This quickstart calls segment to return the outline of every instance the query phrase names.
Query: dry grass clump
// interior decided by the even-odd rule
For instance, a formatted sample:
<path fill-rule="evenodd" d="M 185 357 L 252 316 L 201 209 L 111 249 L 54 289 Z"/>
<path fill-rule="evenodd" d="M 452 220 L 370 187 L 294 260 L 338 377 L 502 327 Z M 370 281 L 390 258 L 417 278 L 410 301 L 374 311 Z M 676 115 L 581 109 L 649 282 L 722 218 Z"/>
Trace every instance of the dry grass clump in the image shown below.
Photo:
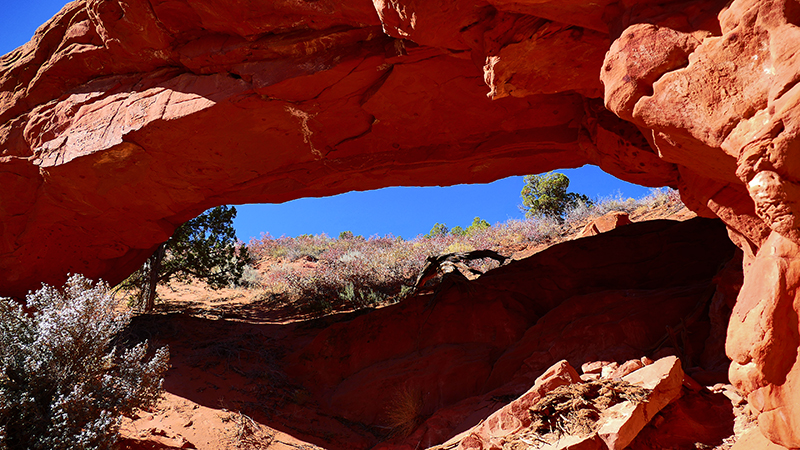
<path fill-rule="evenodd" d="M 407 437 L 422 423 L 424 400 L 422 392 L 419 388 L 413 388 L 406 386 L 397 392 L 387 406 L 386 411 L 387 424 L 391 431 L 391 436 L 403 437 Z"/>
<path fill-rule="evenodd" d="M 573 435 L 584 436 L 596 431 L 597 422 L 602 412 L 612 406 L 626 401 L 641 402 L 647 398 L 649 390 L 622 381 L 606 380 L 598 380 L 582 383 L 578 383 L 562 386 L 552 391 L 545 396 L 530 409 L 532 421 L 530 429 L 536 434 L 542 436 L 553 434 L 557 437 L 563 435 Z"/>
<path fill-rule="evenodd" d="M 247 415 L 239 412 L 228 417 L 226 421 L 233 421 L 234 425 L 233 434 L 230 439 L 236 447 L 249 450 L 266 449 L 270 447 L 275 438 L 275 431 L 267 429 Z"/>

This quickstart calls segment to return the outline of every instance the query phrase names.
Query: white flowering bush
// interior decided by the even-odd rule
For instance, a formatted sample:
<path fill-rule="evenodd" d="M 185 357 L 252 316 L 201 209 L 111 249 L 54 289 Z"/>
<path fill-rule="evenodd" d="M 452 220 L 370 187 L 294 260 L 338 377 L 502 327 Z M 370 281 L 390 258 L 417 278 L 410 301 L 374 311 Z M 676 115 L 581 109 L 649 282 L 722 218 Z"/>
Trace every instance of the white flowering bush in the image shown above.
<path fill-rule="evenodd" d="M 47 286 L 27 296 L 25 307 L 10 299 L 0 297 L 0 450 L 108 449 L 113 447 L 122 415 L 131 415 L 136 408 L 150 407 L 158 400 L 169 357 L 167 347 L 159 348 L 151 358 L 147 358 L 147 341 L 126 349 L 118 349 L 112 343 L 130 321 L 130 313 L 118 309 L 104 282 L 94 283 L 80 275 L 72 275 L 62 289 Z"/>

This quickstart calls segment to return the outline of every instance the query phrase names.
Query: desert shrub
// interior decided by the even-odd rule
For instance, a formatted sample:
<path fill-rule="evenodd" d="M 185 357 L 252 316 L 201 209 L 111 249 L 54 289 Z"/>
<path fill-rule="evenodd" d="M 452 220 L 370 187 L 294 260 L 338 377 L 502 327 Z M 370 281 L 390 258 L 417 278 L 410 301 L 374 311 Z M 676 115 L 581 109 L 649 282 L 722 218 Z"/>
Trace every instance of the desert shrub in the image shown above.
<path fill-rule="evenodd" d="M 403 438 L 409 435 L 422 423 L 423 417 L 424 397 L 422 392 L 419 388 L 406 385 L 395 393 L 387 405 L 386 414 L 387 424 L 392 435 Z"/>
<path fill-rule="evenodd" d="M 310 312 L 323 313 L 342 307 L 360 308 L 397 300 L 408 295 L 427 257 L 447 253 L 468 251 L 480 248 L 500 249 L 502 245 L 498 238 L 504 230 L 503 226 L 491 227 L 480 219 L 470 233 L 458 236 L 441 232 L 434 232 L 432 237 L 419 236 L 412 240 L 403 240 L 390 236 L 365 239 L 331 239 L 324 236 L 292 238 L 283 237 L 275 239 L 267 235 L 250 243 L 250 252 L 258 257 L 272 259 L 273 263 L 264 278 L 263 284 L 274 292 L 288 292 L 296 298 L 300 306 Z M 299 269 L 290 256 L 275 258 L 276 254 L 292 255 L 304 252 L 308 248 L 310 240 L 314 240 L 317 257 Z M 520 230 L 516 239 L 525 241 L 532 240 L 531 230 Z M 488 261 L 472 262 L 480 270 L 488 270 L 492 264 Z M 281 247 L 286 249 L 281 252 L 275 250 Z M 442 226 L 434 228 L 444 231 Z"/>
<path fill-rule="evenodd" d="M 251 239 L 248 245 L 248 251 L 258 259 L 263 259 L 267 258 L 272 259 L 281 259 L 286 258 L 288 251 L 286 246 L 282 245 L 281 240 L 282 238 L 278 239 L 274 238 L 268 233 L 262 233 L 260 239 Z"/>
<path fill-rule="evenodd" d="M 241 276 L 237 282 L 238 285 L 252 288 L 257 287 L 261 285 L 261 273 L 257 269 L 252 266 L 248 264 L 243 267 Z"/>
<path fill-rule="evenodd" d="M 664 187 L 666 188 L 651 189 L 650 194 L 638 200 L 639 203 L 650 208 L 652 208 L 664 205 L 671 205 L 670 210 L 675 211 L 679 210 L 684 206 L 681 199 L 679 191 Z"/>
<path fill-rule="evenodd" d="M 368 307 L 379 304 L 388 299 L 388 295 L 374 290 L 370 288 L 361 287 L 357 289 L 354 284 L 350 282 L 345 285 L 343 290 L 339 292 L 339 296 L 341 299 L 357 308 L 361 308 Z"/>
<path fill-rule="evenodd" d="M 475 250 L 475 247 L 467 243 L 463 242 L 459 240 L 447 246 L 443 253 L 451 253 L 466 252 Z"/>
<path fill-rule="evenodd" d="M 322 314 L 340 308 L 360 308 L 393 301 L 406 297 L 429 256 L 483 249 L 490 249 L 501 253 L 510 252 L 509 247 L 536 242 L 556 242 L 564 238 L 576 224 L 613 210 L 633 211 L 639 208 L 674 202 L 679 208 L 681 204 L 676 190 L 652 190 L 650 196 L 637 200 L 625 200 L 615 197 L 588 202 L 579 202 L 564 212 L 564 218 L 543 215 L 491 225 L 477 216 L 466 230 L 457 226 L 449 230 L 445 224 L 436 223 L 428 234 L 407 240 L 393 236 L 362 238 L 344 233 L 335 240 L 324 235 L 274 238 L 267 234 L 250 242 L 249 251 L 256 259 L 270 260 L 270 268 L 262 280 L 263 288 L 276 294 L 290 293 L 306 311 Z M 498 266 L 497 262 L 490 259 L 469 261 L 469 266 L 483 272 Z M 302 257 L 306 259 L 301 269 L 295 261 Z"/>
<path fill-rule="evenodd" d="M 233 435 L 231 437 L 232 444 L 239 448 L 251 450 L 268 449 L 275 439 L 275 432 L 265 427 L 257 422 L 247 415 L 240 411 L 222 419 L 224 422 L 233 421 L 235 426 Z"/>
<path fill-rule="evenodd" d="M 330 238 L 327 235 L 323 234 L 315 236 L 306 234 L 293 239 L 292 245 L 287 246 L 288 252 L 286 256 L 289 260 L 294 261 L 303 258 L 312 260 L 316 260 L 326 249 L 329 245 Z"/>
<path fill-rule="evenodd" d="M 594 217 L 600 216 L 612 211 L 619 211 L 632 213 L 641 208 L 651 208 L 662 205 L 672 203 L 676 204 L 676 209 L 680 209 L 683 205 L 677 191 L 667 188 L 652 189 L 648 195 L 642 198 L 638 199 L 629 198 L 623 199 L 620 193 L 611 196 L 599 198 L 590 203 L 581 203 L 571 208 L 565 212 L 565 222 L 569 223 L 582 222 Z"/>
<path fill-rule="evenodd" d="M 145 408 L 154 404 L 160 396 L 163 375 L 168 367 L 168 351 L 166 347 L 156 350 L 155 355 L 147 359 L 147 342 L 141 343 L 128 349 L 119 349 L 113 346 L 114 339 L 130 320 L 129 313 L 121 311 L 103 283 L 94 283 L 79 275 L 72 275 L 62 289 L 47 286 L 27 296 L 26 308 L 10 299 L 0 299 L 0 449 L 109 449 L 116 440 L 121 415 L 131 415 L 136 408 Z"/>
<path fill-rule="evenodd" d="M 397 239 L 393 236 L 345 239 L 332 239 L 322 235 L 314 237 L 318 257 L 303 263 L 301 268 L 288 256 L 273 263 L 264 278 L 264 286 L 276 292 L 287 292 L 299 301 L 298 305 L 312 312 L 323 313 L 335 307 L 365 307 L 399 297 L 404 286 L 412 284 L 428 253 L 421 255 L 419 250 L 411 249 L 417 242 Z M 309 237 L 275 239 L 263 235 L 260 240 L 251 243 L 251 249 L 261 249 L 264 258 L 273 258 L 276 246 L 285 246 L 287 255 L 296 254 L 308 246 Z M 260 257 L 259 252 L 251 250 Z"/>
<path fill-rule="evenodd" d="M 344 231 L 339 234 L 338 239 L 351 239 L 364 240 L 365 238 L 361 235 L 355 235 L 350 231 Z"/>

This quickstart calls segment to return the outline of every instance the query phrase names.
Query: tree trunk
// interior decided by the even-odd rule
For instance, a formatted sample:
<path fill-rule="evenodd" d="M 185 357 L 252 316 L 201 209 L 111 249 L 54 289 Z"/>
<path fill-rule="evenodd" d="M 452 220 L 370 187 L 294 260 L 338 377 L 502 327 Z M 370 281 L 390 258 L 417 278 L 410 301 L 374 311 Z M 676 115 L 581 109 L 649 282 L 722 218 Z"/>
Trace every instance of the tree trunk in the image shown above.
<path fill-rule="evenodd" d="M 156 289 L 159 279 L 159 275 L 161 271 L 161 266 L 164 255 L 165 255 L 166 243 L 162 243 L 149 259 L 149 268 L 147 292 L 145 297 L 144 312 L 151 312 L 154 308 L 156 293 Z"/>

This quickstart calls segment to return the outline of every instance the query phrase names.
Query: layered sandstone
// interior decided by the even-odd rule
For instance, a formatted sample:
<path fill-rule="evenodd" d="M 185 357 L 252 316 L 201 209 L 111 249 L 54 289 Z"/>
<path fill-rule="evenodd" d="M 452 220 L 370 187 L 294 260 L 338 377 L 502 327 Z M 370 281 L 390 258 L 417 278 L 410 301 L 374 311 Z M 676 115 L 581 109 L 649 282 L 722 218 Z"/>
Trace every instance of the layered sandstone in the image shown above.
<path fill-rule="evenodd" d="M 678 187 L 685 202 L 699 214 L 724 220 L 732 240 L 744 251 L 747 276 L 729 332 L 728 355 L 734 360 L 731 379 L 761 411 L 762 434 L 785 447 L 800 447 L 798 316 L 796 263 L 800 239 L 800 168 L 798 164 L 800 5 L 796 0 L 670 1 L 372 0 L 294 2 L 92 0 L 71 3 L 38 30 L 31 42 L 0 59 L 0 294 L 19 296 L 43 282 L 59 285 L 69 271 L 119 282 L 183 221 L 211 206 L 224 203 L 271 202 L 393 185 L 435 185 L 490 181 L 501 177 L 593 163 L 621 178 L 644 185 Z"/>

